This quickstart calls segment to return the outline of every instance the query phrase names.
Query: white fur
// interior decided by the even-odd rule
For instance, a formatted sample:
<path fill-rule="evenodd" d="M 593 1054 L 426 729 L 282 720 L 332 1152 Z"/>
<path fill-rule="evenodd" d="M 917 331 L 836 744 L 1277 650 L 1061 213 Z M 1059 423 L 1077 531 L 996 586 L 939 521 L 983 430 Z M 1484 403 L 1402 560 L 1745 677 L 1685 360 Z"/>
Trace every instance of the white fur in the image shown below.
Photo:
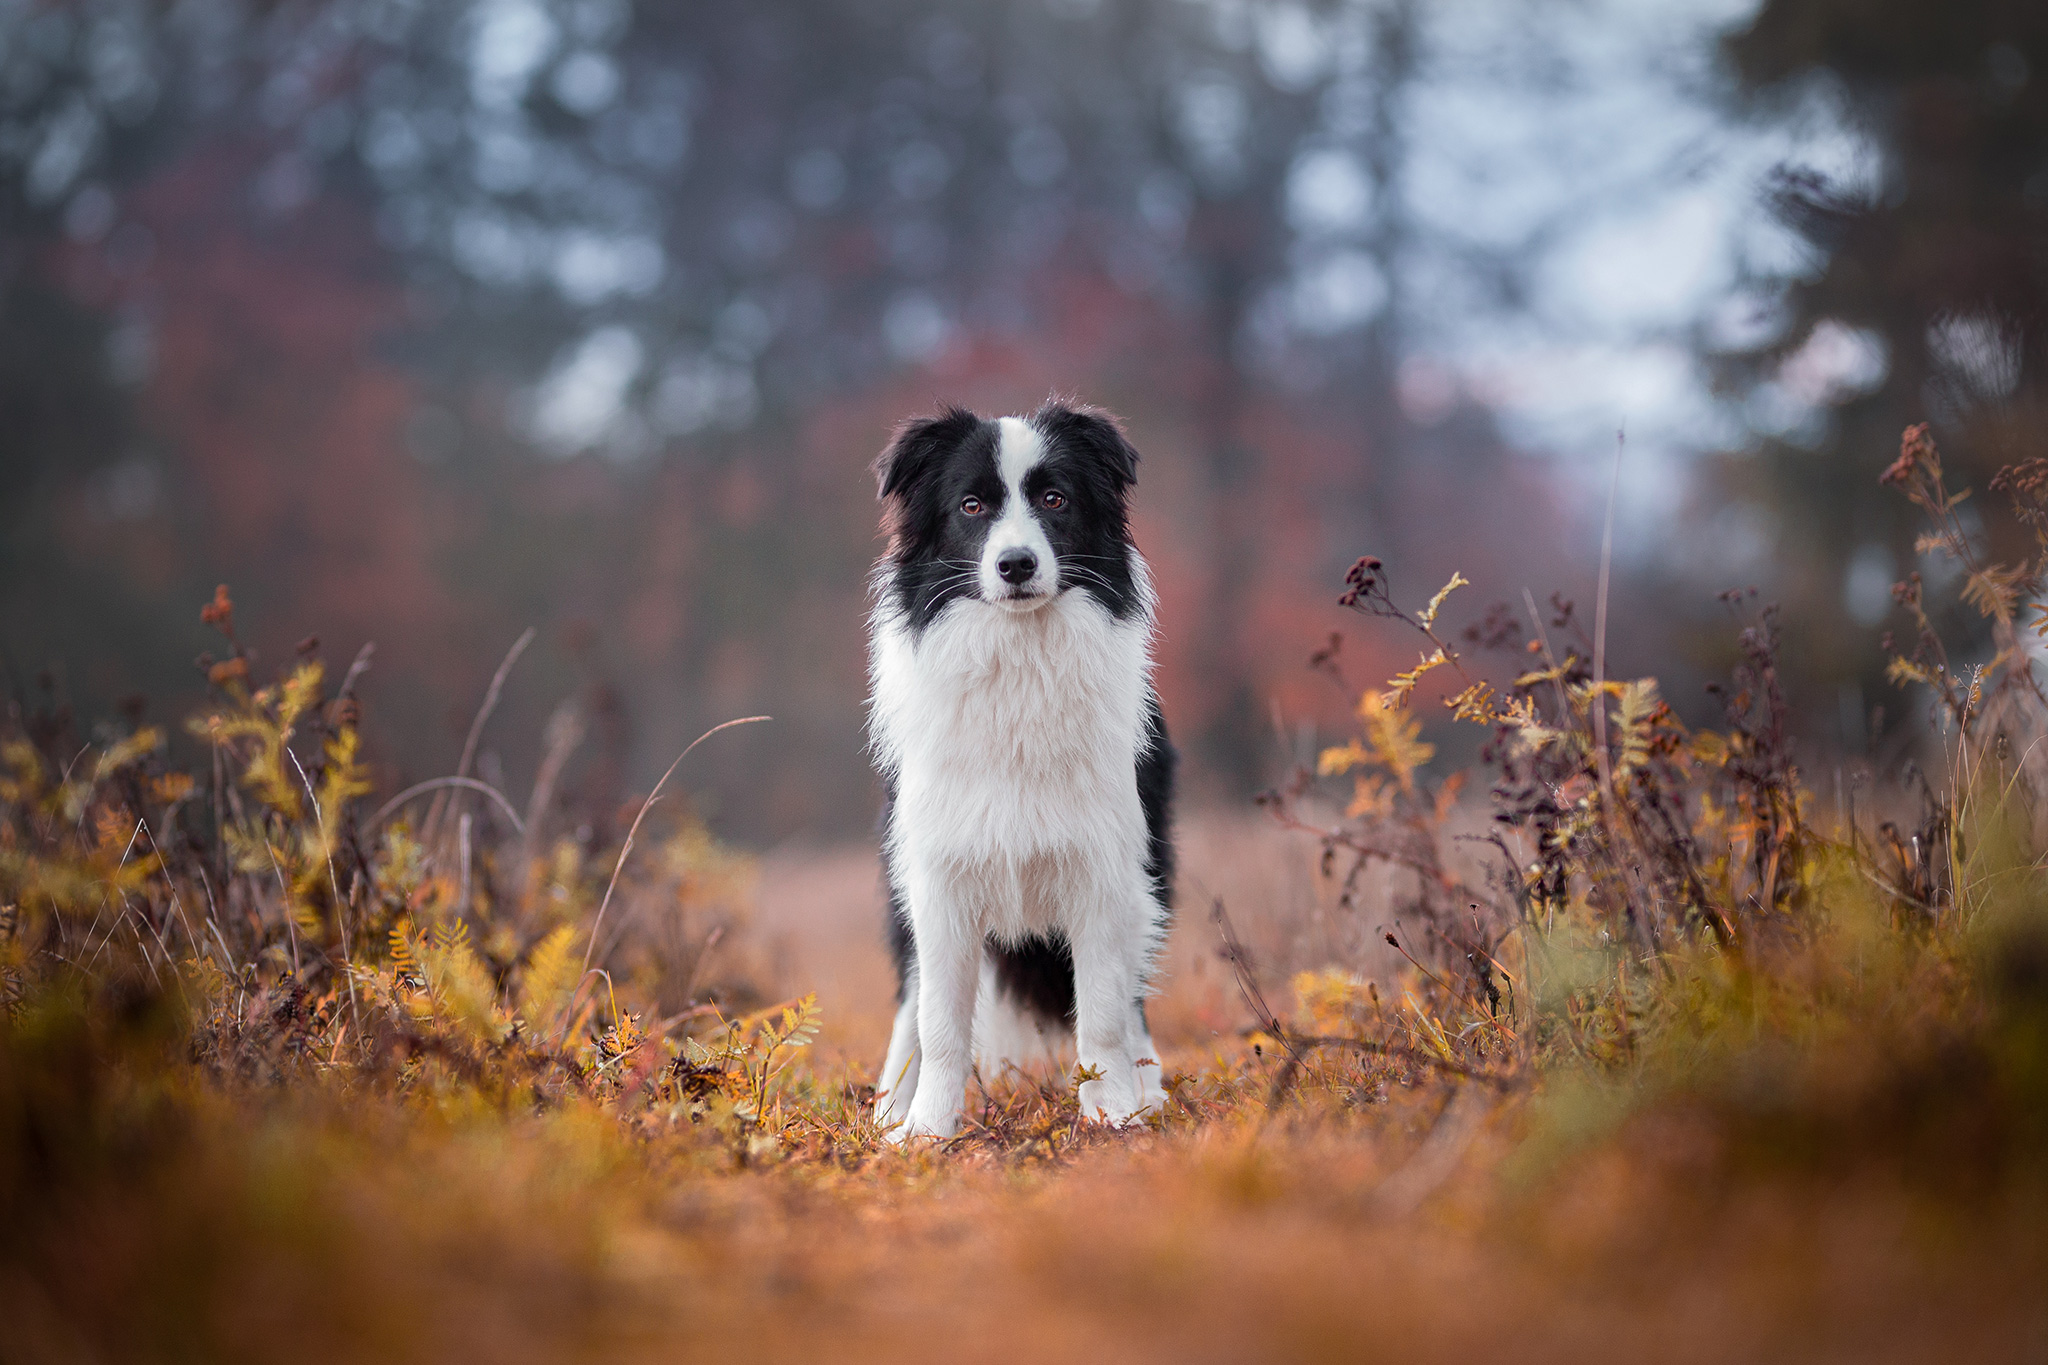
<path fill-rule="evenodd" d="M 1010 1066 L 1041 1068 L 1072 1062 L 1073 1038 L 1070 1028 L 1045 1023 L 1037 1014 L 1016 1004 L 997 990 L 993 962 L 984 954 L 976 994 L 973 1028 L 975 1064 L 986 1074 L 995 1074 Z"/>
<path fill-rule="evenodd" d="M 1043 438 L 1031 425 L 1018 417 L 999 418 L 998 469 L 1007 489 L 1002 510 L 987 537 L 977 573 L 982 597 L 1007 609 L 1028 611 L 1039 604 L 1010 596 L 1014 593 L 1036 596 L 1052 592 L 1057 582 L 1057 566 L 1051 546 L 1022 489 L 1023 480 L 1044 455 Z M 1013 588 L 1002 580 L 996 566 L 1002 552 L 1015 548 L 1031 550 L 1038 566 L 1031 578 Z"/>
<path fill-rule="evenodd" d="M 1120 623 L 1089 593 L 1073 590 L 1025 605 L 958 598 L 913 640 L 883 577 L 872 622 L 871 730 L 876 756 L 897 787 L 888 838 L 894 887 L 908 911 L 917 955 L 880 1081 L 878 1115 L 895 1137 L 954 1133 L 970 1068 L 978 1051 L 985 1061 L 1041 1059 L 1059 1053 L 1065 1038 L 1021 1037 L 994 997 L 982 943 L 1059 930 L 1069 939 L 1076 966 L 1076 1048 L 1079 1062 L 1101 1074 L 1081 1087 L 1083 1111 L 1121 1122 L 1163 1103 L 1155 1050 L 1136 1006 L 1150 973 L 1159 910 L 1146 867 L 1147 833 L 1135 770 L 1146 729 L 1153 601 L 1148 571 L 1134 549 L 1130 552 L 1145 607 L 1137 619 Z M 1003 418 L 1002 472 L 1011 493 L 990 542 L 1008 526 L 1024 474 L 1042 451 L 1028 424 Z M 1042 573 L 1057 582 L 1051 548 L 1027 511 Z"/>

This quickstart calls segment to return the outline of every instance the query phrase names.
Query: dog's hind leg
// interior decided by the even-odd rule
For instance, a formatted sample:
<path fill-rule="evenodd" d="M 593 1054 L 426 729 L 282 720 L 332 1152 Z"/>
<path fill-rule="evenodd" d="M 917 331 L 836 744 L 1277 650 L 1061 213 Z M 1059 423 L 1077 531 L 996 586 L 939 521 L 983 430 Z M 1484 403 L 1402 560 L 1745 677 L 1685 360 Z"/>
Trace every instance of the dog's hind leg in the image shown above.
<path fill-rule="evenodd" d="M 895 884 L 892 855 L 885 838 L 883 852 L 888 898 L 887 941 L 899 982 L 899 1003 L 883 1068 L 877 1079 L 875 1114 L 885 1133 L 907 1119 L 918 1081 L 921 1056 L 917 1033 L 918 971 L 914 939 L 902 893 Z M 882 822 L 886 831 L 892 811 L 886 804 Z M 893 786 L 887 799 L 893 803 Z"/>
<path fill-rule="evenodd" d="M 1161 1081 L 1162 1073 L 1158 1049 L 1150 1034 L 1145 1012 L 1144 1002 L 1141 998 L 1135 1002 L 1135 1029 L 1133 1051 L 1136 1063 L 1139 1109 L 1140 1113 L 1163 1109 L 1165 1105 L 1166 1093 Z"/>
<path fill-rule="evenodd" d="M 1015 955 L 992 943 L 982 959 L 974 1025 L 975 1062 L 989 1078 L 1011 1067 L 1023 1069 L 1058 1069 L 1071 1053 L 1071 1029 L 1067 1009 L 1051 1020 L 1028 1000 L 1005 988 L 998 960 L 1001 953 L 1013 959 Z M 1071 997 L 1071 960 L 1062 955 L 1059 967 L 1067 980 L 1067 993 Z"/>
<path fill-rule="evenodd" d="M 903 998 L 896 1015 L 882 1073 L 877 1081 L 876 1118 L 886 1131 L 907 1119 L 917 1087 L 921 1060 L 917 1029 L 918 996 L 917 979 L 913 973 L 904 983 Z"/>

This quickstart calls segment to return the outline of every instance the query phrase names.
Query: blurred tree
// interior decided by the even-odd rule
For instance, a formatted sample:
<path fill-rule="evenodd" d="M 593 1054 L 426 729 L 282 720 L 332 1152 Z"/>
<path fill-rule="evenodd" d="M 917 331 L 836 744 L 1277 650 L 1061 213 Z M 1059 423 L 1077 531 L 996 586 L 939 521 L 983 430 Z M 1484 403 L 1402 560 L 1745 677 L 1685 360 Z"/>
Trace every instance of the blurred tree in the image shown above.
<path fill-rule="evenodd" d="M 1734 485 L 1781 520 L 1775 544 L 1805 652 L 1822 678 L 1863 677 L 1873 697 L 1882 696 L 1867 633 L 1889 610 L 1888 584 L 1914 567 L 1912 509 L 1877 482 L 1908 423 L 1932 421 L 1950 465 L 1979 490 L 2000 465 L 2048 452 L 2048 8 L 2028 0 L 1896 1 L 1769 0 L 1726 47 L 1754 115 L 1791 130 L 1829 128 L 1808 165 L 1796 160 L 1779 168 L 1768 199 L 1811 250 L 1803 261 L 1752 278 L 1763 304 L 1753 330 L 1762 338 L 1714 348 L 1719 378 L 1762 437 L 1752 454 L 1727 470 Z M 1975 505 L 1994 539 L 2011 533 L 1986 498 Z"/>
<path fill-rule="evenodd" d="M 1498 463 L 1508 455 L 1484 412 L 1446 399 L 1418 421 L 1396 383 L 1417 319 L 1442 307 L 1404 282 L 1454 273 L 1485 282 L 1459 298 L 1509 300 L 1518 241 L 1460 239 L 1414 209 L 1414 101 L 1426 86 L 1497 84 L 1496 69 L 1439 60 L 1443 37 L 1466 29 L 1410 0 L 1256 4 L 786 0 L 724 7 L 571 0 L 261 4 L 0 1 L 0 276 L 63 282 L 50 296 L 105 322 L 105 346 L 17 350 L 30 368 L 69 359 L 148 435 L 180 559 L 137 574 L 157 593 L 206 593 L 213 573 L 250 577 L 345 642 L 376 630 L 382 670 L 423 669 L 439 710 L 465 711 L 494 646 L 530 621 L 594 621 L 623 636 L 624 711 L 659 717 L 649 751 L 740 706 L 781 713 L 779 773 L 749 791 L 784 793 L 780 828 L 813 819 L 859 777 L 857 656 L 817 666 L 818 631 L 777 629 L 811 611 L 857 647 L 858 563 L 872 551 L 862 466 L 900 406 L 1030 383 L 1068 386 L 1172 433 L 1192 463 L 1163 554 L 1177 564 L 1183 730 L 1235 790 L 1251 785 L 1267 745 L 1263 699 L 1317 631 L 1305 612 L 1355 553 L 1417 551 L 1437 574 L 1446 538 L 1416 534 L 1414 465 L 1446 455 Z M 57 604 L 22 567 L 0 583 L 0 622 L 49 650 Z M 557 690 L 611 654 L 584 644 L 539 648 L 530 664 Z M 60 443 L 35 442 L 18 457 L 58 486 L 87 477 Z M 1483 480 L 1459 469 L 1449 514 L 1472 524 Z M 10 304 L 0 330 L 40 326 Z"/>

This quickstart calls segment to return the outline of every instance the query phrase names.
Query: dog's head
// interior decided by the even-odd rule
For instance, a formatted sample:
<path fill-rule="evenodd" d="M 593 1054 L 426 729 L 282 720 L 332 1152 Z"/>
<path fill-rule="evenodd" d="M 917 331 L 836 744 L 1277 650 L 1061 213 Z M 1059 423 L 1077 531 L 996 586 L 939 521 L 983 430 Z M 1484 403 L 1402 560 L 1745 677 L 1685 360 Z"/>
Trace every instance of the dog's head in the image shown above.
<path fill-rule="evenodd" d="M 1070 590 L 1090 593 L 1119 620 L 1143 610 L 1129 542 L 1125 499 L 1135 479 L 1136 454 L 1112 417 L 1095 409 L 1051 402 L 1029 417 L 986 419 L 957 407 L 904 424 L 876 464 L 890 541 L 894 591 L 911 629 L 920 629 L 958 601 L 975 601 L 1018 613 L 1036 611 Z"/>

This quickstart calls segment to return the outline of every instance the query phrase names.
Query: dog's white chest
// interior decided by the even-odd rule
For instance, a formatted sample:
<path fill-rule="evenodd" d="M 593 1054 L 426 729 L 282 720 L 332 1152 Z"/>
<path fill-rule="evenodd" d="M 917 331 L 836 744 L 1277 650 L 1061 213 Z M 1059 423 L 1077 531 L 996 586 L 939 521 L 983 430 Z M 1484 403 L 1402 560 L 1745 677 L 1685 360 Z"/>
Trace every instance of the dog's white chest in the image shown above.
<path fill-rule="evenodd" d="M 876 745 L 898 788 L 891 840 L 922 857 L 960 864 L 1005 863 L 1012 877 L 1052 874 L 1062 862 L 1128 857 L 1145 837 L 1134 767 L 1144 737 L 1149 671 L 1146 622 L 1118 622 L 1087 594 L 1072 591 L 1037 612 L 1013 615 L 977 602 L 963 602 L 942 615 L 915 641 L 885 614 L 878 614 L 875 635 L 873 719 Z"/>

